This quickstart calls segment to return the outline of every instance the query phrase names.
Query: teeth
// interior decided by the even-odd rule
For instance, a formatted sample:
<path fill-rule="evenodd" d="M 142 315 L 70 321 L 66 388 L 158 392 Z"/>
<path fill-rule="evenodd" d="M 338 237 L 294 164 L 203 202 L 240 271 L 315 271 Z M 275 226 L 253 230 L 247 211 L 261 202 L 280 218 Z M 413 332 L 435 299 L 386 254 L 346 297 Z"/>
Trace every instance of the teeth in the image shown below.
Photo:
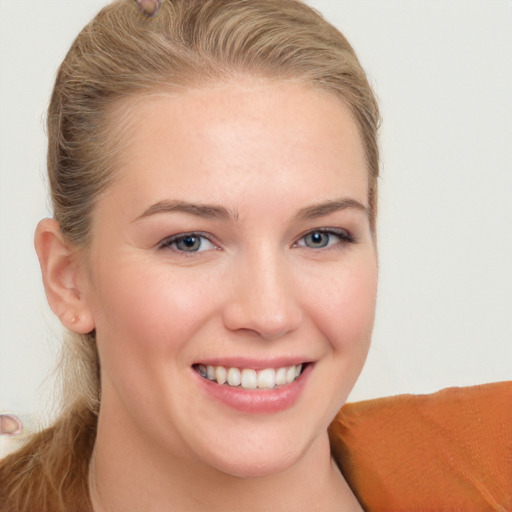
<path fill-rule="evenodd" d="M 228 370 L 227 377 L 227 381 L 230 386 L 239 386 L 241 382 L 241 377 L 240 370 L 236 368 L 231 368 Z"/>
<path fill-rule="evenodd" d="M 288 368 L 286 372 L 286 382 L 289 383 L 293 382 L 295 380 L 296 370 L 294 366 L 292 366 Z"/>
<path fill-rule="evenodd" d="M 219 384 L 225 384 L 234 387 L 241 387 L 245 389 L 272 389 L 276 386 L 281 386 L 292 383 L 295 379 L 299 377 L 302 371 L 303 364 L 286 367 L 275 368 L 269 368 L 257 371 L 253 369 L 240 369 L 233 367 L 228 368 L 221 366 L 201 365 L 197 365 L 196 369 L 201 376 Z"/>
<path fill-rule="evenodd" d="M 271 389 L 275 387 L 276 373 L 274 369 L 264 369 L 258 373 L 258 388 L 262 389 L 266 388 Z"/>
<path fill-rule="evenodd" d="M 241 373 L 241 386 L 246 389 L 256 389 L 258 386 L 258 380 L 256 371 L 252 369 L 244 369 Z"/>
<path fill-rule="evenodd" d="M 287 369 L 283 367 L 284 368 L 279 368 L 276 372 L 276 376 L 275 381 L 276 385 L 284 385 L 287 383 L 286 378 Z"/>
<path fill-rule="evenodd" d="M 215 370 L 215 378 L 218 384 L 224 384 L 227 380 L 227 372 L 225 368 L 221 366 L 217 366 Z"/>

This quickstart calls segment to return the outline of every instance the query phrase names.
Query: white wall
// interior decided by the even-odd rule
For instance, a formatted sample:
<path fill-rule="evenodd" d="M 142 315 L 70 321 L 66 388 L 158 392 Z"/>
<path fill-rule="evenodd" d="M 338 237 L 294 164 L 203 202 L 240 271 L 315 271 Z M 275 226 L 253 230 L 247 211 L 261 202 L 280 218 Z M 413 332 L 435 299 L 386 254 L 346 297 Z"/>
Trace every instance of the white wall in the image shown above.
<path fill-rule="evenodd" d="M 355 400 L 403 392 L 424 393 L 444 387 L 512 379 L 512 232 L 512 148 L 512 1 L 504 0 L 314 0 L 310 1 L 351 40 L 380 97 L 384 122 L 382 133 L 383 165 L 379 230 L 381 284 L 374 342 L 365 370 L 351 397 Z M 43 118 L 56 69 L 80 27 L 105 3 L 101 0 L 0 0 L 0 412 L 15 412 L 29 422 L 49 408 L 51 385 L 43 383 L 56 358 L 60 330 L 46 305 L 31 241 L 37 219 L 48 215 L 44 188 L 45 150 Z"/>

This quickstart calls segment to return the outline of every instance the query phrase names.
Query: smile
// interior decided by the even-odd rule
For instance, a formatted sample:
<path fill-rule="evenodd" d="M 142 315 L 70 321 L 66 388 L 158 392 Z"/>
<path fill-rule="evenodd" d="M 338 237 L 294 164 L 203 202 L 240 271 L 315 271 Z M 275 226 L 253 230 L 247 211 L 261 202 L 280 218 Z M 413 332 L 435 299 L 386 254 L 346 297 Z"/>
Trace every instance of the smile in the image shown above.
<path fill-rule="evenodd" d="M 204 378 L 222 385 L 242 388 L 247 390 L 266 389 L 271 389 L 293 383 L 301 374 L 303 369 L 303 364 L 258 370 L 247 368 L 242 368 L 206 365 L 199 364 L 194 366 L 194 369 Z"/>

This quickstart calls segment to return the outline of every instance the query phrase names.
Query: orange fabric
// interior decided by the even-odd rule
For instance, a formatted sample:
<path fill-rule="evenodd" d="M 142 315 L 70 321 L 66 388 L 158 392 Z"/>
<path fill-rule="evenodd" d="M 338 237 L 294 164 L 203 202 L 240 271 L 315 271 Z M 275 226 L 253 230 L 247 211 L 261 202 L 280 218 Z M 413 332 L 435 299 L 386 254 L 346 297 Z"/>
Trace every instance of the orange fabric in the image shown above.
<path fill-rule="evenodd" d="M 329 429 L 333 454 L 349 484 L 367 512 L 433 512 L 456 511 L 461 512 L 512 511 L 512 381 L 464 388 L 450 388 L 431 395 L 404 395 L 349 404 L 342 408 Z"/>

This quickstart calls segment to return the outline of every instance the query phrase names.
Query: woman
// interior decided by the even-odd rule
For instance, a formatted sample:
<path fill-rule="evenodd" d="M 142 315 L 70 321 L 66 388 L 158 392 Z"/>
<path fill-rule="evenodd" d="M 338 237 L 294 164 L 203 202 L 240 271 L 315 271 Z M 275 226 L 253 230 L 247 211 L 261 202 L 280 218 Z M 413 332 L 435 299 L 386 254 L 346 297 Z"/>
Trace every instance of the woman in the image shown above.
<path fill-rule="evenodd" d="M 375 410 L 368 404 L 334 418 L 361 371 L 369 346 L 374 315 L 377 273 L 375 225 L 378 168 L 377 129 L 379 121 L 378 108 L 361 66 L 344 37 L 305 5 L 293 0 L 231 0 L 136 2 L 121 0 L 104 9 L 79 35 L 59 71 L 49 110 L 49 173 L 55 218 L 42 220 L 36 231 L 36 245 L 49 304 L 72 336 L 66 343 L 67 381 L 64 410 L 56 422 L 1 464 L 1 511 L 220 510 L 396 510 L 382 491 L 371 508 L 369 496 L 381 483 L 353 472 L 380 457 L 357 458 L 376 435 L 387 443 L 374 421 L 355 452 L 346 451 L 342 433 L 359 436 L 361 410 Z M 386 424 L 393 424 L 393 407 L 387 407 Z M 392 440 L 404 440 L 397 429 Z"/>
<path fill-rule="evenodd" d="M 327 427 L 347 397 L 363 365 L 369 345 L 374 315 L 377 273 L 375 219 L 378 164 L 377 136 L 378 108 L 361 66 L 344 37 L 311 9 L 296 1 L 165 1 L 151 12 L 129 0 L 118 1 L 105 8 L 78 36 L 58 73 L 48 114 L 49 151 L 48 161 L 54 216 L 39 223 L 35 240 L 49 304 L 73 337 L 68 350 L 72 370 L 64 412 L 55 424 L 2 466 L 8 491 L 3 510 L 118 510 L 195 510 L 207 504 L 208 508 L 358 510 L 362 509 L 331 457 Z"/>

